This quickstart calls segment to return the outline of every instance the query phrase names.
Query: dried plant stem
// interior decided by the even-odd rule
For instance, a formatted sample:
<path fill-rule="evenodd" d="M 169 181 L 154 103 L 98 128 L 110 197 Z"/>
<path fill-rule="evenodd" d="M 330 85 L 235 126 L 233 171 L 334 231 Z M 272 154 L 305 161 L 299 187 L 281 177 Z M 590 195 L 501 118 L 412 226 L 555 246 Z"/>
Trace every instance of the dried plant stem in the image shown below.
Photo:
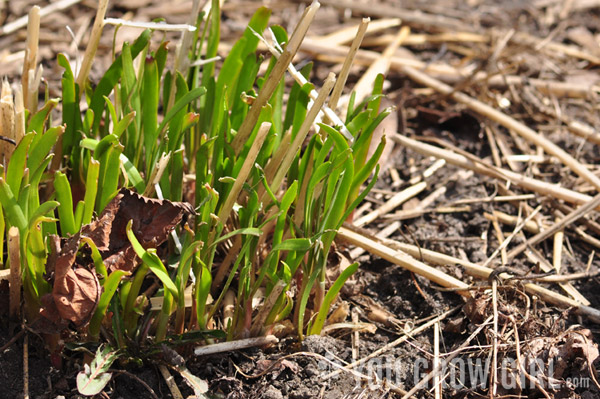
<path fill-rule="evenodd" d="M 13 226 L 8 230 L 8 251 L 10 266 L 10 272 L 9 287 L 10 285 L 9 315 L 12 320 L 18 320 L 19 318 L 21 307 L 21 289 L 22 285 L 21 276 L 20 247 L 20 242 L 19 231 L 17 227 Z"/>
<path fill-rule="evenodd" d="M 367 224 L 386 214 L 423 191 L 427 187 L 427 183 L 422 181 L 411 186 L 397 193 L 380 207 L 356 220 L 354 224 L 357 226 L 362 226 Z"/>
<path fill-rule="evenodd" d="M 264 325 L 270 311 L 271 311 L 277 300 L 286 287 L 286 283 L 280 280 L 276 283 L 268 297 L 266 299 L 264 305 L 260 309 L 258 313 L 255 317 L 251 329 L 251 335 L 255 336 L 259 335 L 266 326 Z"/>
<path fill-rule="evenodd" d="M 466 105 L 471 109 L 513 131 L 522 137 L 538 146 L 542 147 L 547 153 L 555 156 L 575 173 L 594 186 L 595 188 L 600 190 L 600 179 L 588 169 L 564 150 L 544 137 L 523 124 L 486 104 L 471 97 L 461 92 L 456 91 L 450 86 L 412 67 L 405 66 L 402 70 L 405 74 L 415 81 L 446 95 L 457 101 Z"/>
<path fill-rule="evenodd" d="M 62 10 L 67 8 L 82 1 L 83 0 L 60 0 L 45 7 L 40 9 L 39 16 L 42 18 L 54 12 Z M 29 16 L 23 16 L 1 27 L 0 28 L 0 36 L 9 34 L 27 25 Z"/>
<path fill-rule="evenodd" d="M 561 43 L 551 41 L 544 43 L 542 43 L 544 39 L 536 37 L 524 32 L 519 32 L 514 35 L 513 40 L 517 43 L 533 47 L 541 47 L 536 50 L 545 52 L 554 56 L 557 53 L 561 53 L 572 57 L 588 61 L 594 64 L 600 64 L 600 57 L 598 57 L 583 51 L 578 47 L 565 45 Z"/>
<path fill-rule="evenodd" d="M 37 105 L 37 97 L 35 100 L 35 109 L 34 106 L 33 100 L 29 94 L 30 74 L 30 70 L 35 73 L 36 69 L 38 52 L 40 21 L 40 6 L 35 6 L 31 8 L 28 17 L 26 47 L 21 82 L 25 107 L 31 111 L 32 113 L 36 111 Z"/>
<path fill-rule="evenodd" d="M 6 140 L 0 140 L 0 163 L 7 165 L 9 161 L 17 143 L 15 133 L 15 121 L 14 102 L 11 88 L 7 81 L 3 81 L 0 90 L 0 134 L 6 138 L 14 141 L 14 143 L 9 142 Z"/>
<path fill-rule="evenodd" d="M 354 138 L 341 119 L 334 111 L 325 105 L 323 105 L 319 110 L 319 114 L 323 113 L 325 117 L 336 125 L 340 126 L 340 131 L 346 138 L 350 142 L 352 142 Z M 301 87 L 308 83 L 307 79 L 298 71 L 291 62 L 288 66 L 288 72 Z M 273 56 L 277 58 L 281 57 L 281 53 L 278 49 L 271 45 L 261 36 L 256 33 L 255 34 L 262 42 L 272 54 Z M 310 107 L 318 97 L 318 92 L 314 89 L 309 92 L 310 101 L 308 102 Z"/>
<path fill-rule="evenodd" d="M 369 252 L 400 266 L 412 272 L 420 275 L 444 287 L 460 289 L 459 293 L 467 297 L 471 295 L 467 290 L 469 286 L 461 281 L 445 273 L 427 265 L 417 260 L 401 250 L 391 248 L 363 235 L 342 227 L 338 233 L 338 237 L 352 244 L 363 248 Z"/>
<path fill-rule="evenodd" d="M 22 89 L 17 87 L 14 93 L 14 139 L 17 144 L 21 141 L 22 138 L 25 134 L 25 111 L 23 95 Z"/>
<path fill-rule="evenodd" d="M 305 10 L 284 51 L 278 59 L 268 78 L 264 83 L 257 97 L 249 110 L 232 143 L 232 147 L 236 153 L 240 152 L 250 136 L 262 109 L 265 106 L 283 77 L 283 76 L 294 56 L 298 50 L 315 15 L 321 4 L 315 1 Z"/>
<path fill-rule="evenodd" d="M 560 231 L 588 213 L 600 206 L 600 193 L 594 197 L 594 198 L 561 219 L 559 222 L 555 223 L 550 227 L 542 231 L 515 248 L 508 253 L 508 259 L 510 260 L 525 250 L 527 247 L 532 246 L 546 239 L 558 231 Z"/>
<path fill-rule="evenodd" d="M 492 360 L 490 377 L 491 381 L 490 388 L 490 399 L 492 399 L 495 397 L 497 389 L 497 365 L 498 343 L 498 311 L 497 288 L 498 280 L 493 278 L 492 283 L 492 293 L 493 315 L 493 327 L 492 350 Z"/>
<path fill-rule="evenodd" d="M 238 199 L 243 186 L 254 167 L 254 163 L 263 144 L 271 128 L 271 123 L 267 122 L 263 122 L 259 128 L 255 138 L 253 141 L 248 153 L 231 189 L 228 194 L 227 198 L 218 215 L 219 220 L 224 224 L 226 223 L 231 213 L 233 206 Z"/>
<path fill-rule="evenodd" d="M 336 110 L 340 98 L 348 77 L 352 63 L 361 44 L 369 25 L 370 19 L 368 18 L 363 18 L 356 33 L 343 64 L 338 78 L 332 92 L 328 105 L 331 110 Z"/>
<path fill-rule="evenodd" d="M 586 98 L 600 91 L 600 86 L 594 85 L 586 85 L 566 82 L 538 79 L 533 78 L 529 79 L 525 77 L 516 75 L 496 76 L 490 77 L 487 73 L 479 72 L 474 76 L 474 81 L 480 81 L 484 80 L 489 87 L 498 88 L 505 88 L 510 85 L 521 86 L 529 85 L 535 88 L 541 93 L 547 95 L 554 95 L 559 97 Z"/>
<path fill-rule="evenodd" d="M 445 312 L 423 324 L 410 330 L 405 332 L 402 336 L 366 356 L 359 360 L 347 365 L 343 368 L 332 372 L 322 377 L 326 379 L 337 376 L 346 370 L 350 370 L 365 363 L 369 360 L 373 358 L 381 355 L 408 340 L 413 338 L 417 335 L 444 319 L 459 308 L 454 308 Z"/>
<path fill-rule="evenodd" d="M 233 290 L 229 289 L 226 293 L 223 300 L 223 328 L 229 329 L 230 324 L 233 322 L 235 311 L 235 307 L 236 295 Z"/>
<path fill-rule="evenodd" d="M 523 228 L 526 223 L 532 220 L 535 216 L 542 208 L 540 204 L 534 211 L 529 214 L 527 218 L 516 225 L 513 231 L 506 239 L 501 242 L 499 246 L 486 260 L 483 265 L 483 267 L 487 267 L 501 251 L 505 249 L 512 240 Z"/>
<path fill-rule="evenodd" d="M 519 223 L 519 218 L 499 211 L 493 211 L 493 214 L 484 213 L 484 217 L 489 220 L 496 220 L 501 223 L 514 226 Z M 539 227 L 536 222 L 531 220 L 524 224 L 523 229 L 524 230 L 530 233 L 539 233 Z"/>
<path fill-rule="evenodd" d="M 197 356 L 204 356 L 213 354 L 239 350 L 252 347 L 256 347 L 274 344 L 280 341 L 275 336 L 271 335 L 268 335 L 264 337 L 251 338 L 214 344 L 205 346 L 196 347 L 193 353 Z"/>
<path fill-rule="evenodd" d="M 454 350 L 452 354 L 445 358 L 445 364 L 449 364 L 450 361 L 460 354 L 462 349 L 466 348 L 473 339 L 488 325 L 492 318 L 492 316 L 490 316 L 468 337 L 466 341 L 461 344 L 458 348 Z M 407 399 L 411 397 L 420 389 L 426 385 L 434 376 L 438 375 L 441 371 L 441 365 L 438 367 L 436 367 L 422 379 L 410 390 L 400 399 Z"/>
<path fill-rule="evenodd" d="M 401 19 L 397 18 L 386 18 L 380 19 L 370 22 L 370 18 L 363 18 L 360 24 L 358 25 L 342 28 L 332 33 L 317 37 L 311 37 L 315 40 L 322 41 L 326 44 L 345 44 L 349 42 L 354 42 L 360 33 L 366 20 L 368 25 L 368 26 L 362 36 L 366 34 L 372 35 L 381 31 L 401 25 Z"/>
<path fill-rule="evenodd" d="M 557 274 L 559 274 L 561 269 L 562 261 L 562 254 L 564 235 L 564 229 L 561 229 L 554 234 L 553 245 L 553 266 Z M 560 217 L 556 215 L 555 221 L 556 223 L 560 222 Z"/>
<path fill-rule="evenodd" d="M 330 73 L 324 83 L 317 98 L 307 114 L 296 136 L 287 150 L 281 162 L 278 166 L 272 162 L 268 162 L 265 172 L 269 171 L 268 175 L 274 173 L 273 180 L 269 184 L 273 187 L 280 187 L 287 172 L 306 137 L 314 120 L 323 106 L 335 83 L 335 75 Z M 260 198 L 267 194 L 259 195 Z"/>
<path fill-rule="evenodd" d="M 401 46 L 403 42 L 410 33 L 410 28 L 407 26 L 403 26 L 394 37 L 394 39 L 383 52 L 380 57 L 371 64 L 368 69 L 364 72 L 354 88 L 356 95 L 356 103 L 360 103 L 364 99 L 371 93 L 373 84 L 378 74 L 382 74 L 386 75 L 389 70 L 392 58 L 397 49 Z"/>
<path fill-rule="evenodd" d="M 241 248 L 242 244 L 242 239 L 240 235 L 233 238 L 233 243 L 227 254 L 219 266 L 218 270 L 213 281 L 212 287 L 214 288 L 213 295 L 216 295 L 221 288 L 221 285 L 227 274 L 231 266 L 237 257 Z"/>
<path fill-rule="evenodd" d="M 174 399 L 183 399 L 183 396 L 180 391 L 175 380 L 169 371 L 167 367 L 163 365 L 159 365 L 158 367 L 161 374 L 165 381 L 170 392 Z"/>
<path fill-rule="evenodd" d="M 194 33 L 188 30 L 184 30 L 181 39 L 176 48 L 176 56 L 173 69 L 180 72 L 184 76 L 186 75 L 190 64 L 190 61 L 188 56 L 189 50 L 193 42 Z M 201 8 L 200 4 L 200 0 L 193 0 L 192 9 L 187 24 L 195 26 Z M 175 100 L 175 95 L 176 85 L 172 85 L 170 90 L 169 101 L 166 107 L 166 111 L 170 110 Z"/>
<path fill-rule="evenodd" d="M 376 238 L 387 238 L 399 229 L 402 223 L 395 221 L 390 224 L 384 227 L 376 233 Z M 357 247 L 350 252 L 350 259 L 354 260 L 364 253 L 366 250 L 360 247 Z"/>
<path fill-rule="evenodd" d="M 80 94 L 83 94 L 85 86 L 98 46 L 101 36 L 104 24 L 104 19 L 108 6 L 108 0 L 99 0 L 98 7 L 89 42 L 88 43 L 76 81 L 79 86 Z"/>
<path fill-rule="evenodd" d="M 427 156 L 433 156 L 437 158 L 444 159 L 451 164 L 502 180 L 505 180 L 523 188 L 533 191 L 541 195 L 548 195 L 572 203 L 579 204 L 586 203 L 591 200 L 590 196 L 552 184 L 524 176 L 520 174 L 504 169 L 495 167 L 487 164 L 477 157 L 470 155 L 468 156 L 420 142 L 398 134 L 395 134 L 390 137 L 398 143 Z"/>
<path fill-rule="evenodd" d="M 431 74 L 448 76 L 465 78 L 472 72 L 472 68 L 466 68 L 458 69 L 448 65 L 435 63 L 429 64 L 413 58 L 395 56 L 391 58 L 391 67 L 396 70 L 406 65 L 425 70 Z M 330 43 L 326 44 L 319 40 L 306 38 L 302 44 L 301 49 L 307 52 L 313 53 L 316 58 L 337 62 L 343 62 L 348 52 L 348 47 Z M 362 65 L 368 66 L 380 57 L 380 53 L 374 51 L 362 50 L 357 50 L 355 61 Z"/>
<path fill-rule="evenodd" d="M 411 186 L 397 193 L 384 204 L 373 211 L 363 216 L 355 221 L 353 225 L 362 226 L 371 222 L 400 206 L 403 203 L 414 197 L 424 190 L 427 186 L 426 181 L 418 181 L 418 179 L 426 179 L 430 177 L 443 167 L 447 163 L 443 160 L 438 160 L 424 171 L 422 176 L 418 176 L 417 179 L 411 180 Z"/>
<path fill-rule="evenodd" d="M 545 257 L 532 247 L 525 249 L 525 254 L 528 259 L 534 264 L 538 264 L 541 270 L 546 273 L 553 271 L 553 266 L 547 261 Z M 558 285 L 572 298 L 582 305 L 589 306 L 590 302 L 569 282 L 562 282 Z"/>
<path fill-rule="evenodd" d="M 480 278 L 487 279 L 494 270 L 465 260 L 422 248 L 416 246 L 387 239 L 381 239 L 381 244 L 390 248 L 390 250 L 397 249 L 430 263 L 440 265 L 459 265 L 464 268 L 466 274 Z M 595 323 L 600 324 L 600 310 L 588 306 L 582 305 L 577 301 L 555 292 L 531 283 L 524 284 L 525 291 L 531 294 L 535 294 L 543 300 L 549 303 L 564 309 L 573 307 L 576 313 L 585 316 Z M 340 230 L 338 235 L 341 239 L 345 239 L 347 232 L 352 232 L 357 240 L 379 240 L 363 230 L 359 231 L 355 227 L 346 224 Z M 510 276 L 504 273 L 499 276 L 504 279 Z"/>
<path fill-rule="evenodd" d="M 363 1 L 341 0 L 323 0 L 323 4 L 340 8 L 349 9 L 366 15 L 387 18 L 400 18 L 404 23 L 429 26 L 435 27 L 437 29 L 446 29 L 452 31 L 472 31 L 469 26 L 458 19 L 444 16 L 427 13 L 420 10 L 414 10 L 404 9 L 395 5 L 389 5 L 379 4 L 375 7 L 368 2 Z"/>
<path fill-rule="evenodd" d="M 190 24 L 170 24 L 158 22 L 138 22 L 117 18 L 108 18 L 104 19 L 104 25 L 124 26 L 128 27 L 144 29 L 150 29 L 160 31 L 181 31 L 194 32 L 196 29 L 196 27 Z"/>
<path fill-rule="evenodd" d="M 437 369 L 441 367 L 440 355 L 440 336 L 440 324 L 438 320 L 433 326 L 434 336 L 433 349 L 434 347 L 433 368 Z M 442 399 L 442 390 L 441 381 L 442 381 L 440 373 L 436 373 L 434 376 L 434 399 Z"/>
<path fill-rule="evenodd" d="M 465 43 L 469 42 L 474 43 L 489 43 L 490 39 L 488 35 L 466 32 L 443 32 L 445 33 L 433 34 L 418 34 L 412 33 L 404 40 L 404 45 L 411 46 L 435 43 L 447 43 L 456 42 Z M 365 40 L 365 44 L 369 46 L 385 46 L 393 40 L 393 34 L 383 34 L 385 35 L 372 36 Z"/>

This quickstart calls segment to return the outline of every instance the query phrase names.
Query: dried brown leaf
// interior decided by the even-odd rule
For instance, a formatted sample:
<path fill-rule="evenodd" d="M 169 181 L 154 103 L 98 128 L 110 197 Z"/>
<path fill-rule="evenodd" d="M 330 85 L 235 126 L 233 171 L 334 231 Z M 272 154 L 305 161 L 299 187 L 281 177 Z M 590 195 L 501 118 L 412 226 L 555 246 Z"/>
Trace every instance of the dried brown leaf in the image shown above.
<path fill-rule="evenodd" d="M 47 261 L 47 278 L 53 282 L 52 294 L 43 298 L 42 316 L 58 331 L 65 328 L 69 321 L 79 328 L 88 323 L 95 310 L 101 294 L 101 289 L 90 254 L 89 248 L 85 247 L 79 248 L 82 236 L 89 237 L 98 248 L 109 272 L 119 269 L 129 271 L 133 271 L 139 261 L 126 235 L 126 224 L 133 219 L 132 229 L 144 248 L 157 247 L 167 240 L 169 233 L 188 216 L 195 212 L 190 204 L 145 198 L 127 189 L 121 189 L 117 196 L 109 203 L 98 219 L 83 227 L 80 233 L 62 241 L 56 237 L 51 240 L 52 252 Z"/>

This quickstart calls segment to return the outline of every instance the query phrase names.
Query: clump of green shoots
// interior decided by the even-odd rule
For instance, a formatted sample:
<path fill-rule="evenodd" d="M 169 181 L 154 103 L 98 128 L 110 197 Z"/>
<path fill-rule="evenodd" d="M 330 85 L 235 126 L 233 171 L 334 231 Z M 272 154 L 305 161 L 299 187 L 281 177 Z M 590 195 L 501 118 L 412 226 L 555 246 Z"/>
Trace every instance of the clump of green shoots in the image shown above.
<path fill-rule="evenodd" d="M 78 259 L 88 259 L 89 269 L 95 272 L 102 288 L 88 322 L 78 327 L 82 340 L 106 340 L 119 349 L 149 347 L 161 342 L 176 343 L 223 338 L 216 331 L 224 331 L 228 339 L 264 335 L 279 323 L 292 322 L 299 336 L 321 333 L 330 308 L 345 281 L 359 268 L 356 263 L 345 269 L 330 286 L 326 280 L 327 261 L 337 232 L 376 181 L 378 160 L 385 143 L 371 143 L 374 130 L 390 110 L 379 111 L 383 78 L 374 81 L 373 95 L 357 105 L 351 97 L 344 122 L 331 124 L 322 111 L 336 80 L 331 74 L 316 94 L 313 84 L 303 81 L 286 88 L 285 73 L 319 5 L 309 7 L 290 39 L 282 27 L 268 25 L 270 10 L 258 8 L 245 31 L 219 66 L 214 61 L 220 43 L 220 1 L 213 1 L 209 14 L 196 14 L 194 28 L 185 30 L 173 68 L 168 68 L 169 42 L 151 40 L 161 36 L 149 28 L 132 43 L 125 43 L 104 75 L 95 85 L 78 79 L 65 55 L 59 55 L 58 63 L 63 69 L 61 99 L 47 99 L 41 108 L 25 110 L 25 132 L 0 175 L 0 238 L 13 226 L 19 230 L 27 320 L 33 323 L 45 305 L 43 297 L 54 292 L 48 270 L 52 234 L 67 238 L 81 233 Z M 169 242 L 159 248 L 145 247 L 129 221 L 123 232 L 136 254 L 139 265 L 129 270 L 108 270 L 96 242 L 81 231 L 95 220 L 124 186 L 142 195 L 175 202 L 190 201 L 196 212 L 185 226 L 175 226 Z M 257 51 L 261 34 L 270 29 L 279 56 L 267 58 Z M 51 111 L 60 105 L 61 121 L 51 120 Z M 313 65 L 308 63 L 299 73 L 308 79 Z M 366 157 L 370 146 L 377 146 L 372 158 Z M 258 73 L 264 62 L 269 66 L 263 76 Z M 223 311 L 225 305 L 233 308 L 233 313 Z"/>

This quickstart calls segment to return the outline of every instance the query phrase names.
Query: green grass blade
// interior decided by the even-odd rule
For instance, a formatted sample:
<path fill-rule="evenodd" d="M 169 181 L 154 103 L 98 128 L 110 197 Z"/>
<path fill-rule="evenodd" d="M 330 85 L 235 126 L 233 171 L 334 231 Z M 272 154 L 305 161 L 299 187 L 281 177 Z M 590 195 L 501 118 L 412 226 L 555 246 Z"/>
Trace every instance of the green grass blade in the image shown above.
<path fill-rule="evenodd" d="M 45 105 L 38 111 L 30 117 L 29 122 L 26 129 L 26 132 L 30 132 L 34 131 L 41 134 L 44 130 L 44 126 L 50 115 L 50 112 L 59 104 L 59 99 L 53 99 L 48 101 L 47 101 Z"/>
<path fill-rule="evenodd" d="M 100 169 L 100 163 L 96 160 L 90 157 L 87 170 L 86 183 L 85 187 L 86 187 L 84 199 L 84 207 L 82 219 L 82 225 L 88 224 L 91 222 L 93 215 L 95 204 L 98 188 L 98 180 Z"/>
<path fill-rule="evenodd" d="M 103 291 L 95 311 L 90 322 L 88 329 L 90 335 L 93 339 L 97 339 L 99 335 L 101 323 L 105 316 L 109 305 L 123 277 L 131 275 L 130 273 L 122 270 L 116 270 L 110 274 L 103 284 Z"/>
<path fill-rule="evenodd" d="M 36 134 L 32 132 L 25 135 L 17 146 L 8 164 L 6 175 L 6 182 L 10 187 L 13 192 L 19 193 L 22 179 L 23 179 L 30 144 Z"/>
<path fill-rule="evenodd" d="M 345 283 L 358 269 L 358 263 L 354 263 L 342 271 L 340 275 L 328 291 L 314 321 L 310 327 L 308 333 L 309 335 L 320 334 L 332 303 Z"/>
<path fill-rule="evenodd" d="M 73 202 L 70 184 L 65 174 L 59 171 L 55 173 L 54 186 L 57 198 L 60 204 L 58 207 L 59 219 L 62 237 L 67 237 L 67 235 L 72 235 L 76 234 L 78 230 L 75 223 L 75 219 L 73 211 Z"/>
<path fill-rule="evenodd" d="M 177 303 L 178 300 L 178 291 L 176 286 L 170 278 L 164 265 L 154 251 L 144 249 L 135 236 L 132 230 L 132 220 L 130 220 L 126 227 L 127 236 L 133 248 L 136 253 L 148 267 L 160 280 L 163 284 L 165 288 L 169 290 Z"/>
<path fill-rule="evenodd" d="M 62 122 L 65 127 L 65 133 L 62 140 L 62 153 L 66 155 L 70 155 L 79 138 L 79 132 L 82 128 L 82 123 L 79 102 L 79 92 L 78 87 L 75 82 L 75 78 L 69 62 L 64 54 L 58 54 L 58 63 L 64 70 L 61 81 L 62 85 Z"/>
<path fill-rule="evenodd" d="M 4 179 L 0 178 L 0 202 L 4 208 L 6 217 L 12 226 L 16 226 L 20 231 L 23 236 L 27 228 L 27 221 L 18 203 L 9 186 Z"/>
<path fill-rule="evenodd" d="M 59 136 L 64 133 L 64 126 L 58 126 L 49 129 L 43 134 L 38 134 L 33 140 L 29 148 L 29 152 L 28 156 L 27 165 L 30 170 L 36 170 L 38 166 L 42 164 L 47 156 L 58 141 Z"/>
<path fill-rule="evenodd" d="M 32 213 L 29 219 L 29 230 L 32 230 L 37 225 L 38 225 L 42 218 L 47 217 L 47 214 L 54 211 L 59 205 L 59 202 L 55 201 L 47 201 L 42 204 L 36 209 Z"/>
<path fill-rule="evenodd" d="M 123 73 L 123 63 L 122 54 L 115 59 L 115 60 L 111 66 L 105 73 L 94 91 L 89 104 L 89 109 L 93 111 L 94 116 L 91 128 L 95 134 L 98 130 L 102 117 L 104 104 L 104 96 L 108 96 L 117 84 Z M 150 30 L 145 30 L 136 40 L 131 46 L 130 50 L 131 58 L 135 59 L 140 52 L 146 47 L 149 42 L 151 35 Z"/>
<path fill-rule="evenodd" d="M 146 172 L 149 177 L 151 170 L 154 165 L 152 155 L 157 145 L 157 139 L 158 135 L 157 128 L 157 117 L 159 101 L 159 80 L 156 62 L 154 58 L 147 57 L 145 61 L 142 85 L 142 94 L 143 98 L 142 107 L 142 133 L 144 141 L 144 146 L 146 158 Z"/>
<path fill-rule="evenodd" d="M 206 94 L 206 89 L 203 87 L 198 87 L 190 91 L 182 97 L 177 100 L 171 109 L 170 109 L 158 128 L 158 132 L 157 136 L 162 137 L 166 128 L 171 120 L 181 112 L 185 115 L 185 107 L 192 102 L 198 99 L 202 95 Z"/>

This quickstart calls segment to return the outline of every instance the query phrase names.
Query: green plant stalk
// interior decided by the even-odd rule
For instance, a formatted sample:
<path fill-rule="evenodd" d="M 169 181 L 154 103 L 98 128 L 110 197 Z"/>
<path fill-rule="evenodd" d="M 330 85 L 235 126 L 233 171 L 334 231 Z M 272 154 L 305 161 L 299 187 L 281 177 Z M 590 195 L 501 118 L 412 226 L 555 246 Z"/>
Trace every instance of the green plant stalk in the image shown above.
<path fill-rule="evenodd" d="M 57 198 L 60 204 L 58 207 L 59 218 L 61 230 L 63 236 L 72 235 L 76 234 L 79 229 L 75 224 L 75 218 L 73 212 L 73 204 L 70 184 L 65 174 L 59 171 L 55 173 L 54 185 Z"/>
<path fill-rule="evenodd" d="M 126 348 L 125 340 L 123 334 L 125 330 L 123 324 L 124 319 L 121 315 L 119 302 L 118 300 L 111 301 L 113 314 L 112 319 L 112 326 L 115 339 L 119 348 Z"/>
<path fill-rule="evenodd" d="M 176 303 L 178 300 L 178 290 L 174 283 L 171 279 L 164 265 L 156 253 L 156 249 L 150 248 L 145 250 L 140 244 L 132 230 L 133 220 L 130 220 L 126 227 L 127 236 L 134 250 L 139 258 L 141 258 L 143 264 L 147 265 L 150 270 L 156 275 L 163 284 L 165 289 L 168 289 L 174 297 Z"/>
<path fill-rule="evenodd" d="M 195 255 L 203 243 L 199 241 L 195 241 L 188 246 L 186 246 L 182 254 L 177 268 L 176 285 L 178 289 L 179 298 L 176 311 L 175 332 L 178 334 L 182 334 L 184 329 L 185 317 L 185 291 L 190 274 L 192 264 L 195 259 Z"/>
<path fill-rule="evenodd" d="M 218 215 L 220 221 L 225 224 L 230 215 L 232 208 L 238 197 L 243 185 L 250 174 L 259 151 L 263 144 L 271 127 L 271 123 L 265 122 L 260 127 L 257 135 L 253 142 L 252 146 L 244 161 L 243 165 L 225 202 Z"/>
<path fill-rule="evenodd" d="M 205 330 L 209 318 L 207 317 L 206 304 L 212 281 L 212 277 L 210 271 L 207 266 L 201 263 L 201 266 L 199 272 L 196 276 L 196 284 L 194 290 L 194 295 L 196 306 L 196 318 L 199 330 Z"/>
<path fill-rule="evenodd" d="M 143 282 L 150 268 L 144 263 L 142 263 L 136 272 L 126 297 L 126 302 L 123 313 L 123 319 L 125 330 L 129 336 L 133 336 L 139 316 L 134 309 Z"/>
<path fill-rule="evenodd" d="M 21 188 L 21 184 L 26 166 L 29 146 L 37 133 L 28 133 L 23 137 L 13 153 L 6 169 L 6 181 L 11 190 L 18 194 Z"/>
<path fill-rule="evenodd" d="M 273 181 L 268 183 L 273 187 L 280 187 L 283 181 L 284 177 L 287 173 L 295 157 L 306 137 L 313 122 L 317 116 L 319 111 L 324 104 L 329 94 L 335 83 L 335 75 L 331 73 L 325 81 L 321 89 L 317 98 L 308 113 L 307 116 L 282 161 L 280 165 L 273 165 L 273 167 L 276 171 L 274 175 Z"/>
<path fill-rule="evenodd" d="M 90 158 L 88 165 L 86 181 L 86 190 L 84 198 L 84 207 L 82 219 L 81 224 L 84 225 L 88 224 L 91 222 L 93 215 L 98 188 L 98 180 L 100 169 L 100 163 L 91 157 Z"/>
<path fill-rule="evenodd" d="M 101 323 L 105 316 L 109 305 L 117 289 L 122 278 L 131 274 L 130 273 L 122 270 L 116 270 L 105 280 L 102 286 L 103 288 L 103 292 L 101 296 L 96 309 L 89 324 L 88 329 L 89 334 L 92 340 L 98 340 Z"/>
<path fill-rule="evenodd" d="M 269 76 L 247 114 L 232 144 L 232 148 L 237 155 L 240 152 L 250 136 L 262 109 L 267 103 L 276 89 L 278 87 L 289 64 L 298 50 L 319 7 L 319 3 L 314 3 L 306 8 L 301 18 L 284 51 L 278 59 Z"/>
<path fill-rule="evenodd" d="M 105 283 L 102 281 L 108 277 L 107 271 L 100 253 L 96 245 L 92 239 L 83 235 L 80 240 L 90 247 L 92 260 L 93 260 L 96 272 L 100 277 L 102 285 Z M 130 276 L 130 273 L 126 274 Z"/>
<path fill-rule="evenodd" d="M 168 326 L 169 319 L 172 311 L 173 299 L 173 295 L 168 291 L 170 290 L 165 290 L 164 293 L 162 306 L 157 320 L 157 327 L 155 337 L 156 342 L 161 342 L 165 340 Z"/>
<path fill-rule="evenodd" d="M 304 336 L 304 318 L 307 305 L 311 290 L 314 284 L 320 273 L 316 272 L 309 276 L 304 275 L 302 279 L 302 283 L 301 287 L 299 291 L 300 295 L 300 299 L 297 310 L 297 317 L 295 318 L 297 322 L 298 335 L 300 340 L 303 340 Z"/>
<path fill-rule="evenodd" d="M 142 105 L 142 131 L 146 161 L 145 169 L 147 177 L 151 175 L 151 170 L 154 166 L 152 155 L 157 144 L 157 138 L 158 134 L 157 127 L 157 111 L 159 103 L 159 78 L 156 60 L 148 56 L 145 61 L 145 65 L 142 84 L 142 94 L 143 98 Z"/>
<path fill-rule="evenodd" d="M 358 269 L 358 263 L 354 263 L 343 270 L 327 293 L 322 303 L 314 321 L 308 330 L 308 335 L 320 334 L 332 303 L 345 283 Z"/>

